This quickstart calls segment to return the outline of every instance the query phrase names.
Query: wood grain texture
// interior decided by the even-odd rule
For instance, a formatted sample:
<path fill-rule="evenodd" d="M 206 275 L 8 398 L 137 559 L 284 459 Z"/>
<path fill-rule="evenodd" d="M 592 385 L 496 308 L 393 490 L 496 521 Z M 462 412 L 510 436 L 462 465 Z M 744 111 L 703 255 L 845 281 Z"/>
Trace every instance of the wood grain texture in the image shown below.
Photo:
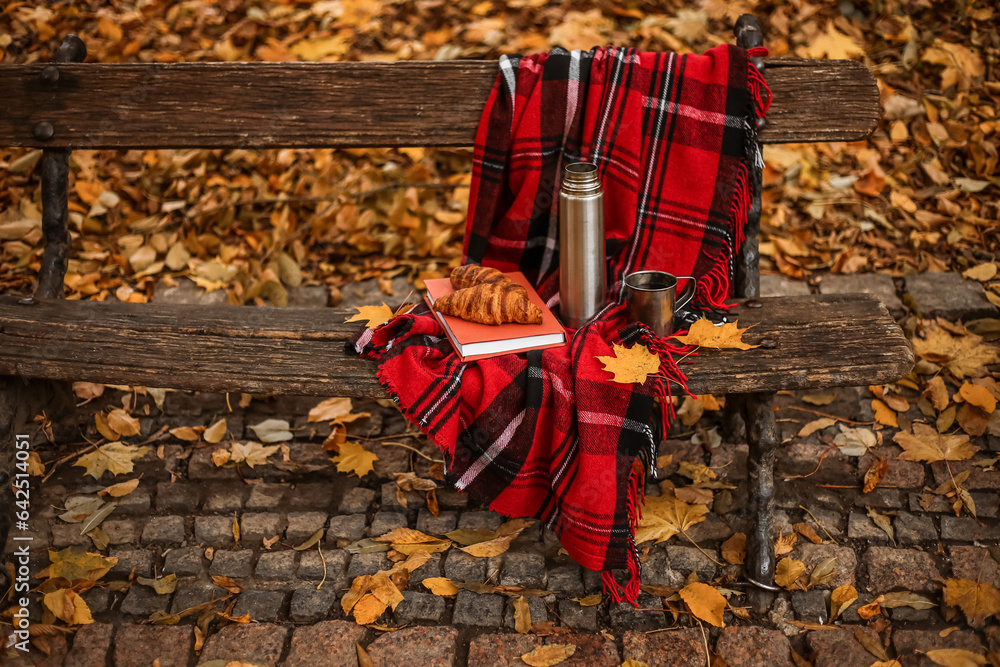
<path fill-rule="evenodd" d="M 46 64 L 0 66 L 0 146 L 91 148 L 162 148 L 471 146 L 486 99 L 497 74 L 497 61 L 406 61 L 390 63 L 282 63 L 58 64 L 59 80 L 46 84 L 39 75 Z M 852 61 L 766 59 L 765 75 L 775 96 L 768 123 L 759 136 L 763 143 L 846 140 L 863 139 L 874 130 L 879 118 L 878 92 L 873 77 L 862 64 Z M 43 121 L 53 124 L 54 136 L 45 142 L 34 138 L 31 128 Z"/>
<path fill-rule="evenodd" d="M 384 397 L 385 393 L 374 377 L 375 363 L 344 353 L 344 342 L 358 330 L 359 324 L 343 322 L 353 311 L 333 309 L 222 307 L 43 300 L 32 306 L 19 305 L 15 297 L 3 296 L 0 302 L 0 375 L 138 385 L 191 390 L 327 396 Z M 821 295 L 764 299 L 762 309 L 737 309 L 740 326 L 759 323 L 744 336 L 750 343 L 769 337 L 777 342 L 776 349 L 704 350 L 685 367 L 691 392 L 725 394 L 890 383 L 911 372 L 914 357 L 902 332 L 876 298 L 869 295 Z"/>

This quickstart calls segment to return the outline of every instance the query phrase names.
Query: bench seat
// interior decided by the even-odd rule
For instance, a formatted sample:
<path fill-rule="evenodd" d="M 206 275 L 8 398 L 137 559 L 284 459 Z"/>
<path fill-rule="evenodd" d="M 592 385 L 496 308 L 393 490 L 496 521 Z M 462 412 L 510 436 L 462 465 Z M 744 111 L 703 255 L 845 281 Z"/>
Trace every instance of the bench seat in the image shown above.
<path fill-rule="evenodd" d="M 15 296 L 1 296 L 0 305 L 0 374 L 41 379 L 127 384 L 189 390 L 372 398 L 387 396 L 374 377 L 375 363 L 344 353 L 344 342 L 359 330 L 360 323 L 344 323 L 356 311 L 344 309 L 272 308 L 117 303 L 47 299 L 23 306 Z M 875 296 L 861 294 L 761 298 L 761 308 L 747 308 L 740 303 L 735 310 L 741 327 L 756 324 L 743 337 L 749 344 L 770 338 L 777 347 L 740 350 L 701 350 L 684 368 L 693 394 L 724 394 L 863 385 L 895 381 L 913 366 L 913 353 L 900 328 Z"/>

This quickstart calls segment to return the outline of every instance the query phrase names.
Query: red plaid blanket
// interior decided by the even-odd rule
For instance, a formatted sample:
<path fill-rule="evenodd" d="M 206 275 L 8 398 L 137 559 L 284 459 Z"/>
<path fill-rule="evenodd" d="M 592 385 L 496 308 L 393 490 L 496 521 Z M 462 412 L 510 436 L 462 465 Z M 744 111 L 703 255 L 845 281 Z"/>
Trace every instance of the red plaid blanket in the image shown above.
<path fill-rule="evenodd" d="M 639 590 L 639 555 L 633 538 L 647 475 L 654 472 L 657 437 L 650 426 L 658 398 L 665 428 L 671 411 L 671 381 L 685 387 L 685 379 L 672 354 L 678 350 L 640 326 L 624 326 L 623 277 L 635 269 L 659 269 L 698 277 L 698 302 L 718 308 L 730 294 L 733 259 L 741 241 L 751 196 L 747 161 L 760 159 L 756 143 L 756 119 L 767 111 L 760 94 L 767 87 L 743 49 L 723 45 L 697 56 L 608 47 L 585 52 L 559 49 L 527 57 L 504 56 L 477 133 L 463 260 L 526 274 L 551 309 L 558 310 L 558 187 L 563 165 L 583 159 L 597 164 L 605 192 L 609 306 L 564 347 L 461 363 L 435 319 L 423 306 L 357 338 L 355 351 L 380 360 L 377 377 L 416 425 L 444 452 L 449 481 L 504 515 L 537 517 L 556 532 L 567 551 L 580 565 L 603 572 L 605 587 L 615 600 L 634 600 Z M 596 357 L 613 354 L 612 344 L 642 341 L 661 355 L 661 371 L 641 385 L 615 384 Z M 623 586 L 610 571 L 623 568 L 630 574 Z"/>

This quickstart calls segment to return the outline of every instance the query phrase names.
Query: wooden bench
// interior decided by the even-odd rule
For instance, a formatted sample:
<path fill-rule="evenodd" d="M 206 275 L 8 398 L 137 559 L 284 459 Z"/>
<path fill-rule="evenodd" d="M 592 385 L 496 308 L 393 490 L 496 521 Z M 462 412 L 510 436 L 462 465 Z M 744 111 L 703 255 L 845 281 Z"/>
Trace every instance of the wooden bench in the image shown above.
<path fill-rule="evenodd" d="M 470 146 L 498 65 L 494 62 L 86 64 L 83 42 L 70 35 L 50 63 L 0 67 L 0 145 L 40 148 L 45 250 L 35 298 L 0 297 L 0 376 L 0 436 L 5 448 L 12 447 L 12 433 L 30 415 L 25 405 L 32 396 L 66 394 L 55 381 L 86 381 L 208 391 L 328 396 L 385 397 L 374 375 L 374 363 L 344 353 L 345 342 L 357 329 L 344 310 L 177 306 L 60 300 L 69 247 L 67 225 L 68 154 L 72 149 L 290 147 Z M 692 393 L 727 394 L 724 426 L 728 437 L 736 437 L 745 422 L 750 452 L 750 516 L 756 526 L 748 537 L 747 577 L 764 591 L 773 588 L 774 556 L 769 530 L 773 508 L 773 467 L 778 441 L 772 403 L 775 391 L 888 383 L 909 373 L 914 357 L 902 332 L 876 298 L 865 295 L 826 295 L 768 299 L 759 297 L 758 248 L 761 203 L 756 197 L 736 270 L 739 324 L 757 324 L 745 338 L 762 346 L 748 351 L 703 350 L 686 369 Z M 753 63 L 763 70 L 775 99 L 758 139 L 767 143 L 859 140 L 871 133 L 879 118 L 878 90 L 870 73 L 858 62 L 766 58 Z M 743 49 L 763 44 L 758 22 L 746 14 L 736 23 L 737 42 Z M 760 593 L 757 604 L 766 604 L 767 592 Z"/>

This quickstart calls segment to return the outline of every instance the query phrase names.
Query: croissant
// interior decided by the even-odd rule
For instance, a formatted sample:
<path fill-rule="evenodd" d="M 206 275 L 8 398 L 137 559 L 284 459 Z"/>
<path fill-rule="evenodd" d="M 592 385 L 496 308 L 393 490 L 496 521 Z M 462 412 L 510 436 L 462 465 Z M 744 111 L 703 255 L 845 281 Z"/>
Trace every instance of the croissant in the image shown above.
<path fill-rule="evenodd" d="M 495 268 L 481 266 L 472 264 L 456 267 L 451 273 L 450 280 L 453 287 L 458 290 L 470 287 L 479 284 L 499 284 L 510 283 L 511 279 Z"/>
<path fill-rule="evenodd" d="M 441 314 L 458 317 L 467 321 L 491 325 L 497 325 L 507 322 L 525 324 L 540 324 L 542 320 L 542 311 L 531 302 L 524 288 L 514 283 L 495 284 L 488 283 L 465 288 L 439 298 L 434 302 L 434 308 Z"/>

